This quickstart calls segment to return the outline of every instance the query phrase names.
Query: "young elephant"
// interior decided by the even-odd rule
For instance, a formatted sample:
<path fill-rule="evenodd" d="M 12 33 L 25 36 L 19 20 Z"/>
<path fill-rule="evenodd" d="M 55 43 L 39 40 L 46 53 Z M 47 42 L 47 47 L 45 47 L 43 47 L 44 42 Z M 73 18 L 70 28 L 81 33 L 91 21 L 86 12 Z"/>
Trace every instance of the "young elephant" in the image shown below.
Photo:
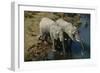
<path fill-rule="evenodd" d="M 39 38 L 43 39 L 41 40 L 47 40 L 45 39 L 50 33 L 50 27 L 53 25 L 55 25 L 55 23 L 52 19 L 45 17 L 43 18 L 42 18 L 39 25 L 40 31 Z"/>
<path fill-rule="evenodd" d="M 53 44 L 52 46 L 53 51 L 55 51 L 55 40 L 59 39 L 62 42 L 62 45 L 63 45 L 63 51 L 65 55 L 64 42 L 63 42 L 63 31 L 62 31 L 62 28 L 57 23 L 49 18 L 47 18 L 45 17 L 41 19 L 39 26 L 40 26 L 40 36 L 39 37 L 42 37 L 43 40 L 44 38 L 43 38 L 44 36 L 47 36 L 48 37 L 49 36 L 51 39 Z M 48 35 L 48 34 L 50 34 Z M 45 39 L 46 40 L 46 39 Z"/>

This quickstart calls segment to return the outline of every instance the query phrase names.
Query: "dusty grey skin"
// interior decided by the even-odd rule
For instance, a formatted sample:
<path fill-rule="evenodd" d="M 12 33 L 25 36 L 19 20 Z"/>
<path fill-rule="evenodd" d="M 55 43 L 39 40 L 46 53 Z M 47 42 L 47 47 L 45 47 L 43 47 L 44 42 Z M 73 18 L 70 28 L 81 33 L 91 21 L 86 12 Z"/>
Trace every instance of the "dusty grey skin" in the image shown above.
<path fill-rule="evenodd" d="M 45 17 L 43 18 L 42 18 L 39 25 L 40 31 L 39 37 L 42 37 L 44 34 L 49 33 L 50 33 L 50 27 L 53 25 L 55 25 L 55 22 L 49 18 Z"/>
<path fill-rule="evenodd" d="M 39 25 L 40 27 L 40 33 L 39 37 L 44 35 L 45 33 L 49 33 L 50 34 L 50 38 L 51 38 L 53 44 L 52 48 L 53 50 L 51 51 L 55 51 L 55 45 L 54 47 L 55 41 L 54 40 L 60 39 L 61 43 L 62 42 L 64 53 L 65 54 L 64 46 L 63 37 L 63 32 L 61 27 L 57 25 L 57 23 L 52 20 L 48 18 L 44 17 L 45 18 L 41 18 L 43 19 L 41 20 Z"/>
<path fill-rule="evenodd" d="M 63 49 L 64 57 L 66 53 L 65 50 L 64 45 L 64 41 L 62 40 L 64 40 L 62 28 L 56 24 L 54 26 L 53 24 L 50 28 L 50 36 L 53 43 L 53 46 L 52 46 L 54 49 L 55 51 L 55 40 L 59 39 L 60 41 L 61 42 L 62 42 Z"/>
<path fill-rule="evenodd" d="M 61 18 L 56 21 L 56 22 L 62 29 L 64 33 L 65 31 L 66 35 L 67 33 L 69 37 L 74 41 L 75 40 L 79 42 L 80 42 L 80 39 L 78 33 L 77 28 L 70 23 Z"/>

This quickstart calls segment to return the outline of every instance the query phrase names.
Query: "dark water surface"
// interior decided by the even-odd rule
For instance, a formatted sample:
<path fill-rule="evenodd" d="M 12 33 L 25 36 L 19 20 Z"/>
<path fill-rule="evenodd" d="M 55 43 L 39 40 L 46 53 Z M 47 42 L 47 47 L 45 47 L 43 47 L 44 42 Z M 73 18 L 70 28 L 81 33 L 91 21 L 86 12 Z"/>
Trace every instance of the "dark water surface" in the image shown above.
<path fill-rule="evenodd" d="M 82 23 L 79 29 L 81 41 L 82 41 L 84 48 L 84 50 L 81 46 L 80 43 L 77 42 L 73 42 L 72 46 L 72 50 L 73 54 L 72 52 L 74 58 L 90 58 L 90 15 L 88 14 L 81 14 L 81 18 L 80 19 Z"/>
<path fill-rule="evenodd" d="M 81 14 L 80 17 L 81 15 L 80 19 L 81 23 L 82 23 L 79 29 L 81 41 L 82 43 L 82 45 L 81 44 L 81 43 L 76 41 L 72 41 L 71 52 L 71 57 L 67 56 L 64 58 L 62 58 L 64 57 L 60 55 L 62 54 L 57 54 L 57 52 L 53 53 L 54 52 L 50 52 L 48 55 L 48 59 L 50 60 L 61 59 L 85 59 L 90 58 L 90 14 Z M 83 45 L 84 48 L 82 48 L 82 46 Z"/>

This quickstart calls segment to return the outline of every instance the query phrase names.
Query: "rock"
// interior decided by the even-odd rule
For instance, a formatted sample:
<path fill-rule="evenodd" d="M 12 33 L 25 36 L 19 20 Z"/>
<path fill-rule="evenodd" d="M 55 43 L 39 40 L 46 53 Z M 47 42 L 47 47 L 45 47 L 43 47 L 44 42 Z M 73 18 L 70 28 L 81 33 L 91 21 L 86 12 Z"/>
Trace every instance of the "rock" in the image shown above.
<path fill-rule="evenodd" d="M 46 41 L 39 40 L 36 44 L 32 45 L 28 50 L 28 51 L 30 55 L 31 57 L 32 55 L 32 59 L 30 59 L 34 61 L 39 60 L 46 60 L 47 57 L 49 52 L 50 52 L 51 48 L 52 45 L 48 45 L 50 44 Z"/>

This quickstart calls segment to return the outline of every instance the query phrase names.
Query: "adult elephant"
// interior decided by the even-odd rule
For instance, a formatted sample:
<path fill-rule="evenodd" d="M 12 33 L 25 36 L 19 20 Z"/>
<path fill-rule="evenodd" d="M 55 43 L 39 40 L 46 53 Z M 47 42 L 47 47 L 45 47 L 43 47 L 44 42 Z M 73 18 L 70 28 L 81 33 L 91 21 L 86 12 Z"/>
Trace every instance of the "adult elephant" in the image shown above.
<path fill-rule="evenodd" d="M 63 38 L 64 44 L 64 46 L 66 50 L 65 49 L 65 51 L 63 50 L 65 52 L 66 51 L 67 52 L 67 55 L 71 56 L 71 51 L 72 53 L 71 48 L 72 41 L 75 41 L 80 42 L 80 40 L 77 28 L 73 25 L 71 24 L 73 23 L 70 23 L 61 18 L 57 20 L 56 21 L 56 22 L 58 25 L 59 26 L 62 28 L 63 34 L 64 40 Z"/>

